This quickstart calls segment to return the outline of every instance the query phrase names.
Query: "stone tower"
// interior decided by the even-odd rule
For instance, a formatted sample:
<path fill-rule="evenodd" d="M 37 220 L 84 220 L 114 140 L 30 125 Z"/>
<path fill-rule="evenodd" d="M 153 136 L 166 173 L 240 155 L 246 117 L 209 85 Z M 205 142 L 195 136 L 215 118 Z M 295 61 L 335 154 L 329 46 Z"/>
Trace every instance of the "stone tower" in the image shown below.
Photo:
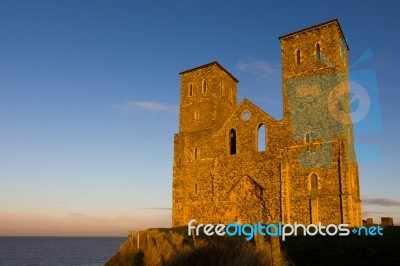
<path fill-rule="evenodd" d="M 237 100 L 237 86 L 238 80 L 234 77 L 216 62 L 212 63 L 188 70 L 180 73 L 181 82 L 180 95 L 180 113 L 179 132 L 193 132 L 211 129 L 218 129 L 228 118 L 229 114 L 236 108 Z"/>
<path fill-rule="evenodd" d="M 301 168 L 310 170 L 319 177 L 326 176 L 317 181 L 326 183 L 326 186 L 319 186 L 315 189 L 311 189 L 310 198 L 311 220 L 316 222 L 319 218 L 318 214 L 321 207 L 323 201 L 337 202 L 338 209 L 334 212 L 340 215 L 339 219 L 341 223 L 349 223 L 355 225 L 361 225 L 361 207 L 358 174 L 358 168 L 355 156 L 353 138 L 353 129 L 350 114 L 348 63 L 348 46 L 338 20 L 333 20 L 280 37 L 282 56 L 282 79 L 284 114 L 283 121 L 285 127 L 290 128 L 292 136 L 297 145 L 306 142 L 306 151 L 292 147 L 290 158 L 297 158 Z M 291 179 L 294 184 L 299 181 Z M 292 161 L 292 168 L 296 163 Z M 332 211 L 335 207 L 331 205 Z"/>
<path fill-rule="evenodd" d="M 308 83 L 304 82 L 311 87 L 312 94 L 312 86 L 318 82 L 310 77 L 324 77 L 328 75 L 348 74 L 348 52 L 349 48 L 346 41 L 340 26 L 337 20 L 333 20 L 328 22 L 317 25 L 285 35 L 280 37 L 282 56 L 282 76 L 283 92 L 284 114 L 284 119 L 288 119 L 289 115 L 289 105 L 286 85 L 289 80 L 293 80 L 301 78 L 305 78 Z"/>
<path fill-rule="evenodd" d="M 186 225 L 192 218 L 201 223 L 226 223 L 237 222 L 290 223 L 296 221 L 303 224 L 318 223 L 347 223 L 354 226 L 361 226 L 361 208 L 357 161 L 354 153 L 353 132 L 350 115 L 347 56 L 348 47 L 338 21 L 333 20 L 280 37 L 282 52 L 282 83 L 284 107 L 282 120 L 276 120 L 245 98 L 237 105 L 237 79 L 216 62 L 181 72 L 179 133 L 174 136 L 173 194 L 173 226 Z"/>

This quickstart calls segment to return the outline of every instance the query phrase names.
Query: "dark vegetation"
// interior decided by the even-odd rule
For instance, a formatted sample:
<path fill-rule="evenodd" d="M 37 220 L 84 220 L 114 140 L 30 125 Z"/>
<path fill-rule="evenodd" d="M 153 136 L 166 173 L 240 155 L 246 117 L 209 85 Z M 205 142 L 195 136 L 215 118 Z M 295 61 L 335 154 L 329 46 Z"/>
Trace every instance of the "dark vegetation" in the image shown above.
<path fill-rule="evenodd" d="M 205 265 L 209 266 L 216 265 L 400 265 L 400 226 L 388 227 L 383 230 L 384 236 L 358 236 L 351 233 L 347 236 L 296 236 L 286 237 L 286 241 L 281 241 L 281 252 L 274 250 L 273 246 L 268 238 L 255 241 L 246 241 L 241 237 L 217 237 L 199 236 L 194 239 L 187 235 L 187 227 L 151 229 L 137 233 L 129 238 L 121 247 L 119 252 L 106 263 L 107 266 L 142 265 Z M 139 247 L 137 241 L 139 235 Z"/>
<path fill-rule="evenodd" d="M 383 236 L 358 236 L 351 233 L 347 236 L 343 237 L 339 236 L 330 237 L 317 235 L 312 237 L 308 236 L 287 237 L 285 241 L 281 243 L 282 249 L 286 251 L 292 262 L 296 265 L 400 265 L 400 226 L 384 228 Z"/>
<path fill-rule="evenodd" d="M 271 243 L 261 238 L 256 241 L 246 241 L 244 237 L 231 237 L 227 236 L 221 237 L 217 236 L 215 237 L 201 236 L 194 238 L 187 236 L 187 227 L 180 228 L 166 229 L 151 229 L 141 232 L 129 237 L 127 241 L 122 245 L 118 253 L 111 258 L 105 266 L 149 265 L 205 265 L 209 266 L 216 265 L 288 265 L 285 260 L 279 249 L 273 252 Z"/>

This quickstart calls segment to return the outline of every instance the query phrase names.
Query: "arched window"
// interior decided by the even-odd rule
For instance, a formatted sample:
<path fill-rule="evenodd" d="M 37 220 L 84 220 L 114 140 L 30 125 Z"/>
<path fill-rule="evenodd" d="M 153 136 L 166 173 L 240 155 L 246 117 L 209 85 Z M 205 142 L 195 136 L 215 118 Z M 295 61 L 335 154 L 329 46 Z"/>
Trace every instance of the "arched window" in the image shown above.
<path fill-rule="evenodd" d="M 262 125 L 259 125 L 257 136 L 258 150 L 258 152 L 264 152 L 266 149 L 266 128 L 264 124 L 260 124 Z"/>
<path fill-rule="evenodd" d="M 193 87 L 191 82 L 189 85 L 189 95 L 190 97 L 193 96 Z"/>
<path fill-rule="evenodd" d="M 318 189 L 318 178 L 316 174 L 314 173 L 313 173 L 310 178 L 311 178 L 311 189 Z"/>
<path fill-rule="evenodd" d="M 297 50 L 296 53 L 296 64 L 299 65 L 300 65 L 301 61 L 301 57 L 300 50 Z"/>
<path fill-rule="evenodd" d="M 231 129 L 229 135 L 229 143 L 230 151 L 230 155 L 232 155 L 236 154 L 236 131 L 233 129 Z"/>
<path fill-rule="evenodd" d="M 317 43 L 316 48 L 316 59 L 319 60 L 321 59 L 320 45 L 321 44 Z"/>
<path fill-rule="evenodd" d="M 207 91 L 207 81 L 205 80 L 203 80 L 202 85 L 202 89 L 204 95 Z"/>
<path fill-rule="evenodd" d="M 305 137 L 305 141 L 306 143 L 310 143 L 311 139 L 311 138 L 309 133 L 306 133 Z"/>

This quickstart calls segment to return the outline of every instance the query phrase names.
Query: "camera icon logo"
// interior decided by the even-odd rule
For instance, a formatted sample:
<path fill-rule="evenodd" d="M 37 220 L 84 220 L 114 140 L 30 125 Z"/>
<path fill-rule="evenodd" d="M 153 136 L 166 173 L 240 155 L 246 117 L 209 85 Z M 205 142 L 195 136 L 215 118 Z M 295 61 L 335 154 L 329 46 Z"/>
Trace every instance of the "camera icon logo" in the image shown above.
<path fill-rule="evenodd" d="M 286 83 L 292 133 L 294 140 L 301 141 L 321 140 L 322 148 L 307 150 L 299 155 L 299 166 L 306 168 L 330 168 L 332 161 L 332 140 L 336 137 L 346 136 L 347 144 L 347 163 L 356 163 L 356 151 L 360 163 L 373 162 L 379 161 L 380 153 L 376 147 L 358 143 L 357 138 L 360 134 L 365 134 L 379 131 L 382 127 L 376 73 L 375 69 L 363 69 L 344 73 L 337 73 L 324 75 L 310 76 L 289 79 Z M 368 49 L 351 67 L 351 69 L 360 64 L 372 56 L 372 52 Z"/>

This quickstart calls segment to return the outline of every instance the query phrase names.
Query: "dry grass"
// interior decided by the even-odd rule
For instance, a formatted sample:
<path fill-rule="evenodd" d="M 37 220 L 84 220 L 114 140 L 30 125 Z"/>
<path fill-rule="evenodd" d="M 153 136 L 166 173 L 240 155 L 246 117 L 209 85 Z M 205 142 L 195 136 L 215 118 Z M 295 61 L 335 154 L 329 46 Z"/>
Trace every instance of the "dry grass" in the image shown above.
<path fill-rule="evenodd" d="M 155 229 L 151 229 L 137 233 L 129 238 L 121 247 L 119 252 L 106 263 L 107 266 L 142 265 L 205 265 L 209 266 L 214 265 L 289 265 L 280 251 L 279 245 L 273 249 L 271 243 L 259 237 L 256 241 L 247 241 L 242 237 L 199 237 L 192 239 L 183 233 L 176 230 L 172 231 Z"/>

